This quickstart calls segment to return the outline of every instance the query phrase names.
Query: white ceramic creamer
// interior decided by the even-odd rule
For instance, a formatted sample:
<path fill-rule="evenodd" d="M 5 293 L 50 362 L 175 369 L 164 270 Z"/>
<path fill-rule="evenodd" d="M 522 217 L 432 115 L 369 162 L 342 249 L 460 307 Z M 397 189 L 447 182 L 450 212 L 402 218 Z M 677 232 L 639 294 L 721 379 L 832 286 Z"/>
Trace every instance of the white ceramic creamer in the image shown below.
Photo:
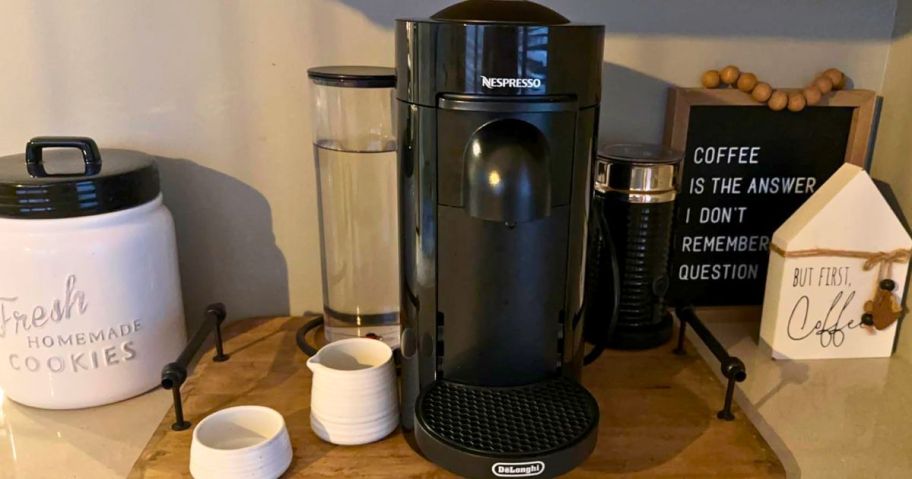
<path fill-rule="evenodd" d="M 392 433 L 399 424 L 398 391 L 392 349 L 382 341 L 366 338 L 353 338 L 336 341 L 325 346 L 306 362 L 313 375 L 311 394 L 311 428 L 317 436 L 328 442 L 339 445 L 360 445 L 380 440 Z"/>
<path fill-rule="evenodd" d="M 150 390 L 159 383 L 161 367 L 178 356 L 186 340 L 173 219 L 162 202 L 157 170 L 149 155 L 125 150 L 98 150 L 91 138 L 41 137 L 28 143 L 26 154 L 0 158 L 0 290 L 0 386 L 8 397 L 25 405 L 53 409 L 85 408 L 123 400 Z M 83 157 L 75 166 L 70 158 L 42 153 L 46 148 L 77 148 Z"/>

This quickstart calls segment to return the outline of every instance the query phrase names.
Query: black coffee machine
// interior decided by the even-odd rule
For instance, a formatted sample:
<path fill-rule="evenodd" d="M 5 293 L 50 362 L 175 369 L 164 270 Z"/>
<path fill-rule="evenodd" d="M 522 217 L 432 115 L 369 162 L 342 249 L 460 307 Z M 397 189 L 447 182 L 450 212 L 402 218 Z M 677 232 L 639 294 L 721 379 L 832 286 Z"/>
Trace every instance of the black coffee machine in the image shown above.
<path fill-rule="evenodd" d="M 455 473 L 471 477 L 549 477 L 564 473 L 582 462 L 595 446 L 599 406 L 578 381 L 582 356 L 583 262 L 590 189 L 590 175 L 599 113 L 604 27 L 574 24 L 551 9 L 522 0 L 469 0 L 445 9 L 427 20 L 398 20 L 396 30 L 397 52 L 402 285 L 402 424 L 428 459 Z"/>

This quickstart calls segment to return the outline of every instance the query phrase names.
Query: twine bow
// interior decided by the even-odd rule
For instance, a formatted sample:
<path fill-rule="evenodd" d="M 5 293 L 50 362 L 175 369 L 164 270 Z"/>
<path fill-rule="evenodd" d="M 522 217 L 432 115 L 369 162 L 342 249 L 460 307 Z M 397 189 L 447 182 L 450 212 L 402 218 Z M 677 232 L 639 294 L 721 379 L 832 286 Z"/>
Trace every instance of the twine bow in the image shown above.
<path fill-rule="evenodd" d="M 898 263 L 908 263 L 912 257 L 912 251 L 900 249 L 898 249 L 891 252 L 881 252 L 872 254 L 865 262 L 863 267 L 865 271 L 869 271 L 879 264 Z"/>
<path fill-rule="evenodd" d="M 775 244 L 770 244 L 769 249 L 774 252 L 785 258 L 829 257 L 839 257 L 863 259 L 865 260 L 863 267 L 864 271 L 869 271 L 879 265 L 889 265 L 895 263 L 908 263 L 912 257 L 912 250 L 898 249 L 887 252 L 870 252 L 819 248 L 813 249 L 793 251 L 786 251 Z"/>

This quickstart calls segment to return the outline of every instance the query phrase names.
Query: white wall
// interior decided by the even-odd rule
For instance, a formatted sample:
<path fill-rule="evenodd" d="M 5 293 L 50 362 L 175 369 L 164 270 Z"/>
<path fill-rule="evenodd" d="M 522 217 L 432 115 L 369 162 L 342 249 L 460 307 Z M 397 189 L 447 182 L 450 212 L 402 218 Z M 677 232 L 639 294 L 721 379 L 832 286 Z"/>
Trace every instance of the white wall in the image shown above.
<path fill-rule="evenodd" d="M 908 221 L 912 221 L 912 175 L 909 170 L 912 165 L 912 97 L 908 88 L 912 80 L 912 37 L 909 33 L 912 28 L 912 5 L 908 2 L 901 2 L 897 11 L 894 32 L 894 41 L 890 49 L 883 90 L 884 96 L 880 129 L 878 133 L 872 175 L 889 183 Z M 909 325 L 909 315 L 901 324 L 897 352 L 912 361 L 912 329 Z M 912 298 L 907 291 L 906 298 L 907 311 L 912 302 Z"/>
<path fill-rule="evenodd" d="M 225 300 L 235 317 L 318 310 L 322 304 L 312 156 L 310 149 L 307 68 L 319 64 L 393 64 L 392 18 L 406 16 L 427 16 L 450 2 L 438 0 L 128 1 L 59 1 L 0 0 L 0 154 L 21 152 L 26 139 L 39 134 L 75 134 L 92 136 L 104 146 L 140 149 L 161 156 L 165 195 L 177 219 L 186 301 L 190 311 L 198 311 L 208 301 Z M 667 84 L 694 85 L 703 69 L 735 62 L 780 86 L 796 86 L 808 82 L 816 72 L 835 65 L 848 72 L 859 88 L 882 89 L 896 0 L 774 0 L 759 2 L 720 0 L 551 0 L 545 2 L 573 19 L 608 25 L 602 140 L 660 140 Z"/>

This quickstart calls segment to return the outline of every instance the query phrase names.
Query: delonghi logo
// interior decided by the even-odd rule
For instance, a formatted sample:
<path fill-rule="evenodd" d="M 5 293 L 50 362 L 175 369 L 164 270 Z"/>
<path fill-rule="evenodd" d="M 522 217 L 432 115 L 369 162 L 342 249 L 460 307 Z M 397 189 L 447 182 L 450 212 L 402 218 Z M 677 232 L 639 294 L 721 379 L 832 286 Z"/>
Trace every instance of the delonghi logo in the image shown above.
<path fill-rule="evenodd" d="M 531 477 L 541 475 L 545 470 L 545 463 L 541 461 L 533 461 L 535 462 L 513 463 L 495 463 L 492 467 L 492 471 L 495 476 L 500 477 L 512 478 L 519 477 Z"/>
<path fill-rule="evenodd" d="M 542 80 L 537 78 L 494 78 L 481 76 L 483 86 L 488 89 L 501 88 L 520 88 L 524 89 L 531 88 L 540 88 L 542 85 Z"/>

